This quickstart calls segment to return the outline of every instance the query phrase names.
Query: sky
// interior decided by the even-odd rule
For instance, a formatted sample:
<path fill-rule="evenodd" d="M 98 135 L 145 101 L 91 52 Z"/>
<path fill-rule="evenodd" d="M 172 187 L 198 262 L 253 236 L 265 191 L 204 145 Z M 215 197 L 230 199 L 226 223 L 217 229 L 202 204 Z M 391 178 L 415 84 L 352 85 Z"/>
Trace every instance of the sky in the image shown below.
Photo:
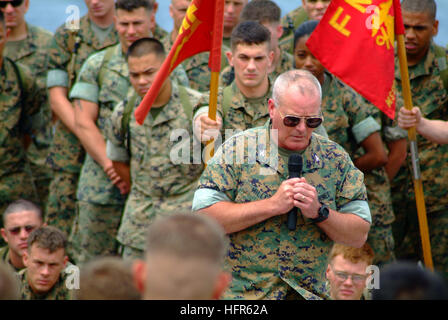
<path fill-rule="evenodd" d="M 31 23 L 45 28 L 53 32 L 68 19 L 78 12 L 81 16 L 85 14 L 87 10 L 83 0 L 30 0 L 30 8 L 26 16 L 27 21 Z M 437 44 L 445 46 L 448 44 L 448 16 L 448 0 L 436 0 L 438 8 L 437 17 L 439 21 L 439 32 L 435 40 Z M 171 0 L 158 0 L 159 8 L 156 18 L 158 23 L 167 31 L 171 31 L 173 26 L 171 18 L 168 9 Z M 282 10 L 282 16 L 302 4 L 302 0 L 273 0 L 279 5 Z"/>

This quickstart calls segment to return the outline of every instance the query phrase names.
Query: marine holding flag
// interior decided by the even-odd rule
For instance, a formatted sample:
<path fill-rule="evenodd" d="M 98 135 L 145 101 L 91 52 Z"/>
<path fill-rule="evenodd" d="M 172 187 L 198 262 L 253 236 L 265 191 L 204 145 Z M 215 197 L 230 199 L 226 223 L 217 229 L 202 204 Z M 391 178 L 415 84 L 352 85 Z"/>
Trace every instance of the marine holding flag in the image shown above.
<path fill-rule="evenodd" d="M 432 40 L 438 31 L 438 22 L 436 18 L 436 5 L 434 0 L 404 0 L 402 4 L 406 52 L 409 68 L 410 86 L 414 105 L 419 107 L 423 116 L 428 119 L 448 119 L 448 98 L 447 85 L 448 81 L 447 56 L 444 48 L 438 46 Z M 448 204 L 447 192 L 448 188 L 448 145 L 443 145 L 429 140 L 422 136 L 418 136 L 417 142 L 421 175 L 424 191 L 432 256 L 435 270 L 440 272 L 448 279 Z M 393 226 L 397 247 L 397 258 L 407 259 L 416 261 L 422 259 L 422 253 L 418 225 L 415 195 L 412 186 L 412 168 L 409 160 L 407 166 L 402 166 L 392 184 L 392 192 L 394 209 L 397 219 Z M 397 82 L 398 95 L 402 94 L 401 77 L 397 69 L 395 75 Z M 407 138 L 405 133 L 401 138 Z"/>
<path fill-rule="evenodd" d="M 216 81 L 211 80 L 211 96 L 217 96 L 217 91 L 218 77 L 221 65 L 221 53 L 223 26 L 224 0 L 208 1 L 210 0 L 193 0 L 188 8 L 178 36 L 158 73 L 156 78 L 139 106 L 135 111 L 135 118 L 138 123 L 142 124 L 163 83 L 166 78 L 176 66 L 189 57 L 204 51 L 210 51 L 209 67 L 212 73 L 212 78 L 216 76 Z"/>

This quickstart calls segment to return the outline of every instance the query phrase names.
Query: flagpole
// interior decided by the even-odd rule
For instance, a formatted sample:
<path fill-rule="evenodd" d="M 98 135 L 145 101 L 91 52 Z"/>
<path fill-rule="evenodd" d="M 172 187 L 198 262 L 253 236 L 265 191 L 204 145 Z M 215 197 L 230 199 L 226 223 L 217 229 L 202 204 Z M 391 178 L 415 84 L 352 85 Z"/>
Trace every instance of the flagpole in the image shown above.
<path fill-rule="evenodd" d="M 224 0 L 215 0 L 215 13 L 213 33 L 212 47 L 210 51 L 210 63 L 209 63 L 211 70 L 210 91 L 209 98 L 209 106 L 208 117 L 211 119 L 216 121 L 217 105 L 219 82 L 219 76 L 221 64 L 221 54 L 223 31 Z M 205 148 L 205 157 L 204 161 L 205 165 L 212 156 L 213 158 L 214 150 L 214 138 L 213 140 L 208 141 Z"/>
<path fill-rule="evenodd" d="M 419 161 L 418 154 L 416 129 L 415 126 L 408 129 L 408 138 L 410 145 L 412 161 L 414 190 L 415 194 L 419 225 L 424 261 L 426 267 L 433 271 L 433 264 L 426 211 Z M 408 69 L 407 58 L 406 54 L 404 36 L 403 34 L 398 34 L 397 38 L 398 56 L 399 60 L 402 88 L 402 93 L 406 110 L 411 110 L 413 106 L 412 103 L 412 99 Z"/>

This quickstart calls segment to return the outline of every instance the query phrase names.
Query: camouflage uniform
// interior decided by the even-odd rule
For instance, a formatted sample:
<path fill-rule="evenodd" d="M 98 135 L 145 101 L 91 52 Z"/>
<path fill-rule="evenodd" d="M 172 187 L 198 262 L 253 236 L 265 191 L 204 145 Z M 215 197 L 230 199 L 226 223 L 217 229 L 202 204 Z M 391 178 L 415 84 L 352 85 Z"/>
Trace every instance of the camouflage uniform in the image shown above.
<path fill-rule="evenodd" d="M 221 133 L 221 137 L 225 140 L 235 133 L 251 128 L 263 125 L 270 117 L 267 105 L 268 105 L 268 99 L 272 96 L 271 85 L 264 96 L 257 98 L 246 98 L 239 89 L 235 81 L 233 81 L 231 85 L 225 88 L 220 88 L 218 92 L 217 105 L 217 112 L 223 120 Z M 205 94 L 203 97 L 195 107 L 193 113 L 195 117 L 208 110 L 209 96 Z M 229 101 L 229 105 L 225 107 L 226 114 L 223 115 L 224 96 L 226 91 L 227 91 L 231 98 Z M 326 132 L 322 125 L 317 130 L 320 135 L 326 136 Z M 217 139 L 216 144 L 222 143 Z"/>
<path fill-rule="evenodd" d="M 243 131 L 247 129 L 263 125 L 269 118 L 269 114 L 267 106 L 268 99 L 271 97 L 271 85 L 264 96 L 257 98 L 246 98 L 239 89 L 235 81 L 233 81 L 231 85 L 225 88 L 219 88 L 217 103 L 217 112 L 223 119 L 222 131 L 221 133 L 223 138 L 228 138 L 231 136 L 225 134 L 225 130 L 228 129 Z M 205 95 L 194 108 L 194 114 L 196 115 L 208 109 L 209 99 L 209 95 Z M 225 90 L 231 90 L 231 99 L 229 104 L 226 108 L 226 114 L 223 115 L 224 94 Z"/>
<path fill-rule="evenodd" d="M 180 64 L 186 72 L 188 79 L 190 87 L 198 91 L 203 92 L 208 92 L 210 89 L 211 72 L 208 65 L 209 61 L 209 52 L 203 52 L 189 58 L 185 60 Z M 163 45 L 167 54 L 170 51 L 173 44 L 174 43 L 171 38 L 171 34 L 168 34 L 160 40 Z M 224 46 L 223 45 L 221 53 L 221 70 L 227 66 L 228 62 L 226 58 L 224 53 L 229 49 Z M 185 82 L 179 82 L 180 84 L 185 85 Z"/>
<path fill-rule="evenodd" d="M 2 262 L 6 265 L 10 267 L 12 271 L 17 272 L 21 270 L 22 269 L 16 268 L 16 267 L 12 265 L 9 254 L 10 250 L 8 246 L 3 246 L 5 247 L 0 248 L 0 262 Z"/>
<path fill-rule="evenodd" d="M 364 154 L 361 145 L 362 141 L 375 132 L 379 132 L 381 128 L 378 122 L 381 122 L 379 110 L 369 103 L 347 86 L 330 74 L 325 72 L 325 79 L 323 87 L 322 110 L 325 120 L 324 124 L 327 130 L 330 139 L 338 143 L 355 159 Z M 372 224 L 369 233 L 368 241 L 375 253 L 374 264 L 385 264 L 395 260 L 394 243 L 391 224 L 394 220 L 390 186 L 384 167 L 380 167 L 364 174 L 365 181 L 372 218 Z"/>
<path fill-rule="evenodd" d="M 84 151 L 76 136 L 60 121 L 56 123 L 54 136 L 47 162 L 53 170 L 53 179 L 51 183 L 45 219 L 46 223 L 54 226 L 69 234 L 71 230 L 76 210 L 76 188 L 82 163 L 84 159 Z M 51 70 L 48 74 L 47 87 L 60 86 L 70 89 L 73 82 L 69 78 L 72 74 L 74 81 L 82 65 L 89 55 L 95 52 L 117 43 L 118 37 L 114 28 L 102 43 L 98 40 L 92 28 L 92 24 L 87 15 L 80 19 L 79 31 L 74 35 L 63 25 L 56 30 L 51 50 L 49 50 Z M 74 51 L 76 35 L 80 39 L 75 55 Z M 51 81 L 51 75 L 55 75 L 58 81 Z"/>
<path fill-rule="evenodd" d="M 198 91 L 203 92 L 209 92 L 210 88 L 211 71 L 208 65 L 209 61 L 209 52 L 204 52 L 193 56 L 189 58 L 182 62 L 182 64 L 188 76 L 190 83 L 190 87 Z M 221 54 L 221 70 L 227 66 L 228 62 L 224 54 L 227 49 L 223 46 Z"/>
<path fill-rule="evenodd" d="M 294 59 L 292 55 L 282 49 L 280 55 L 280 60 L 276 67 L 269 75 L 269 76 L 273 83 L 278 76 L 282 73 L 294 69 Z M 235 77 L 234 68 L 230 66 L 225 67 L 220 74 L 220 86 L 227 86 L 231 84 Z"/>
<path fill-rule="evenodd" d="M 439 271 L 448 279 L 448 257 L 447 253 L 448 243 L 448 198 L 445 193 L 448 188 L 448 145 L 442 145 L 431 142 L 423 137 L 418 135 L 419 161 L 430 234 L 432 255 L 435 269 Z M 397 254 L 398 258 L 418 260 L 422 258 L 421 244 L 414 191 L 412 179 L 412 166 L 410 154 L 408 158 L 407 166 L 403 166 L 391 183 L 394 209 L 397 219 L 393 225 L 395 238 L 397 245 Z M 423 116 L 429 119 L 448 119 L 448 96 L 447 91 L 440 76 L 440 71 L 443 67 L 443 63 L 435 58 L 434 45 L 432 43 L 427 54 L 418 65 L 409 67 L 409 73 L 413 103 L 421 109 Z M 401 78 L 397 61 L 396 64 L 397 93 L 401 93 Z M 408 137 L 405 131 L 401 138 Z M 397 109 L 401 106 L 397 104 Z"/>
<path fill-rule="evenodd" d="M 156 39 L 160 40 L 169 35 L 169 33 L 158 25 L 159 24 L 156 24 L 155 31 L 153 33 L 153 37 Z"/>
<path fill-rule="evenodd" d="M 34 83 L 31 71 L 26 67 L 18 63 L 13 62 L 7 58 L 3 58 L 3 62 L 0 68 L 0 117 L 1 121 L 0 132 L 0 227 L 4 226 L 1 216 L 6 208 L 11 202 L 21 198 L 27 199 L 38 203 L 38 199 L 31 175 L 27 167 L 27 163 L 26 152 L 23 143 L 24 135 L 31 135 L 32 129 L 32 117 L 38 113 L 43 101 L 44 97 L 40 95 Z"/>
<path fill-rule="evenodd" d="M 294 32 L 302 23 L 307 22 L 309 18 L 306 12 L 303 7 L 298 7 L 287 14 L 282 18 L 281 23 L 284 31 L 279 43 L 280 47 L 287 52 L 293 54 L 294 48 Z"/>
<path fill-rule="evenodd" d="M 46 75 L 48 67 L 48 50 L 51 44 L 52 34 L 44 29 L 27 24 L 27 36 L 24 40 L 7 42 L 5 46 L 4 55 L 14 61 L 25 65 L 30 69 L 32 73 L 41 96 L 46 97 Z M 52 137 L 52 129 L 51 125 L 52 115 L 47 99 L 44 100 L 39 112 L 32 119 L 33 129 L 32 140 L 30 145 L 27 150 L 27 157 L 30 163 L 30 168 L 35 186 L 39 197 L 41 207 L 45 208 L 49 185 L 51 180 L 52 172 L 45 164 L 46 158 Z"/>
<path fill-rule="evenodd" d="M 107 175 L 99 165 L 90 155 L 87 154 L 81 170 L 77 192 L 77 201 L 78 211 L 74 223 L 70 239 L 72 246 L 71 256 L 77 263 L 81 264 L 95 256 L 106 254 L 115 254 L 117 249 L 115 237 L 120 221 L 125 200 L 125 196 L 121 195 L 119 189 L 112 183 Z M 90 56 L 83 65 L 76 82 L 70 94 L 70 99 L 81 99 L 98 104 L 98 116 L 96 124 L 104 138 L 105 136 L 109 119 L 115 106 L 126 97 L 130 87 L 129 72 L 121 44 L 111 47 Z M 105 62 L 106 54 L 110 58 Z"/>
<path fill-rule="evenodd" d="M 136 122 L 133 111 L 130 118 L 128 132 L 124 132 L 122 123 L 124 108 L 128 102 L 121 103 L 115 108 L 111 118 L 110 132 L 108 134 L 108 157 L 115 161 L 130 162 L 130 167 L 132 182 L 132 188 L 128 197 L 117 238 L 124 247 L 123 257 L 128 258 L 138 258 L 135 254 L 142 258 L 145 247 L 145 234 L 148 227 L 157 217 L 171 212 L 190 211 L 195 187 L 203 168 L 201 161 L 201 148 L 198 142 L 194 142 L 191 123 L 191 111 L 186 111 L 184 99 L 188 99 L 191 107 L 197 103 L 202 94 L 194 90 L 184 88 L 186 94 L 183 98 L 176 83 L 172 81 L 172 91 L 170 100 L 155 118 L 149 113 L 143 125 L 139 126 Z M 180 143 L 188 149 L 189 154 L 182 164 L 175 164 L 171 158 L 174 148 L 180 147 Z M 184 130 L 188 137 L 172 141 L 171 136 L 175 130 Z M 197 153 L 196 162 L 193 161 L 194 149 Z M 141 100 L 140 98 L 136 102 L 136 107 Z M 136 252 L 131 254 L 125 252 Z M 196 149 L 192 146 L 195 143 Z"/>
<path fill-rule="evenodd" d="M 54 285 L 49 292 L 41 294 L 35 293 L 31 288 L 28 281 L 27 272 L 26 268 L 17 273 L 18 280 L 20 285 L 20 299 L 23 300 L 74 300 L 74 294 L 73 290 L 69 290 L 66 286 L 66 280 L 65 273 L 66 272 L 62 271 L 58 281 Z"/>
<path fill-rule="evenodd" d="M 320 228 L 302 215 L 298 214 L 296 231 L 290 231 L 287 227 L 287 214 L 270 218 L 241 231 L 229 234 L 231 245 L 226 261 L 226 266 L 231 268 L 233 280 L 224 298 L 237 299 L 284 299 L 295 294 L 300 298 L 311 299 L 328 298 L 325 294 L 325 271 L 329 252 L 333 243 Z M 246 203 L 272 197 L 278 189 L 282 181 L 288 179 L 288 156 L 292 151 L 279 149 L 279 158 L 270 142 L 269 121 L 265 126 L 250 129 L 227 140 L 208 163 L 200 179 L 193 203 L 193 210 L 205 208 L 220 201 L 231 201 L 235 203 Z M 370 216 L 362 173 L 355 168 L 348 155 L 338 144 L 313 133 L 309 147 L 302 152 L 303 164 L 303 175 L 309 183 L 316 188 L 320 201 L 332 209 L 341 212 L 355 212 L 364 219 L 370 222 Z M 235 154 L 239 146 L 244 146 L 244 158 L 240 163 L 236 163 L 229 157 Z M 266 143 L 258 143 L 263 135 Z"/>

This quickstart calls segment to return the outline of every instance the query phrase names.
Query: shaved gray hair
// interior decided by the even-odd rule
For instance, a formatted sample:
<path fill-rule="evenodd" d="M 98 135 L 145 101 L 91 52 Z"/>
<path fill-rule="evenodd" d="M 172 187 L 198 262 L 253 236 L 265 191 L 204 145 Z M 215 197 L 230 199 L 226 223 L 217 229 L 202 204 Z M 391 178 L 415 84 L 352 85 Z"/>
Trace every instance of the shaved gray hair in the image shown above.
<path fill-rule="evenodd" d="M 281 74 L 275 81 L 273 87 L 272 98 L 277 108 L 280 105 L 282 100 L 281 98 L 285 93 L 288 88 L 293 86 L 301 95 L 305 95 L 313 97 L 318 95 L 319 101 L 319 107 L 322 99 L 322 91 L 321 86 L 319 82 L 315 76 L 310 72 L 306 70 L 291 70 Z"/>
<path fill-rule="evenodd" d="M 3 223 L 5 226 L 6 220 L 6 218 L 9 214 L 22 212 L 25 211 L 30 211 L 36 213 L 36 214 L 40 220 L 44 220 L 43 219 L 42 211 L 39 206 L 30 201 L 22 199 L 19 199 L 9 204 L 3 214 Z"/>
<path fill-rule="evenodd" d="M 401 4 L 402 10 L 405 11 L 415 13 L 428 13 L 430 17 L 431 17 L 433 21 L 436 19 L 436 4 L 434 0 L 403 0 Z"/>

